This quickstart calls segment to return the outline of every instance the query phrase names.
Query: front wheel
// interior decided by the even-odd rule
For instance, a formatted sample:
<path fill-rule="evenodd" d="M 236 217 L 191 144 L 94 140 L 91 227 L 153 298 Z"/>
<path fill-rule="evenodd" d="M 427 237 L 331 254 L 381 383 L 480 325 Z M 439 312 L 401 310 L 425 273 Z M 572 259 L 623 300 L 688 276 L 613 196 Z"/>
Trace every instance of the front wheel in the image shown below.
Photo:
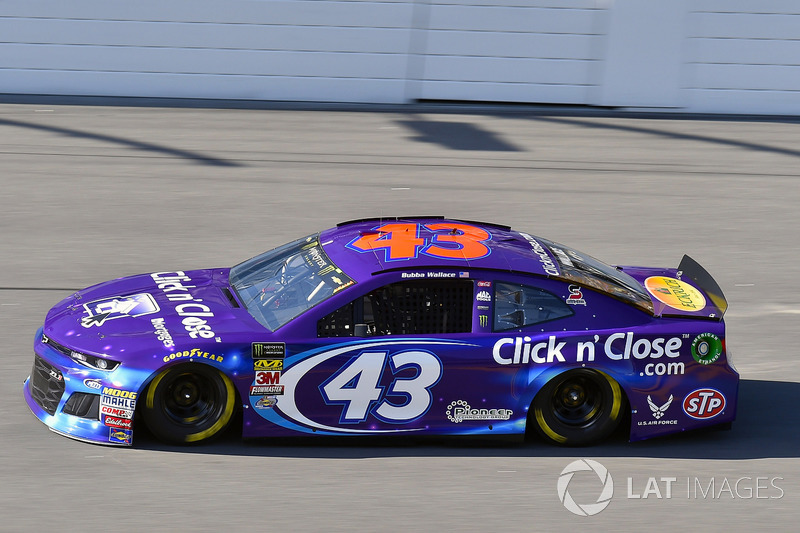
<path fill-rule="evenodd" d="M 534 424 L 539 433 L 549 441 L 563 446 L 580 446 L 596 443 L 608 437 L 618 426 L 622 417 L 622 409 L 624 398 L 619 384 L 609 376 L 602 372 L 586 369 L 575 369 L 556 376 L 544 385 L 534 399 L 531 410 Z"/>
<path fill-rule="evenodd" d="M 178 444 L 193 444 L 208 440 L 222 432 L 231 421 L 235 406 L 236 391 L 230 379 L 214 368 L 201 364 L 189 364 L 166 369 L 157 375 L 150 384 L 146 392 L 142 416 L 148 428 L 161 441 Z"/>

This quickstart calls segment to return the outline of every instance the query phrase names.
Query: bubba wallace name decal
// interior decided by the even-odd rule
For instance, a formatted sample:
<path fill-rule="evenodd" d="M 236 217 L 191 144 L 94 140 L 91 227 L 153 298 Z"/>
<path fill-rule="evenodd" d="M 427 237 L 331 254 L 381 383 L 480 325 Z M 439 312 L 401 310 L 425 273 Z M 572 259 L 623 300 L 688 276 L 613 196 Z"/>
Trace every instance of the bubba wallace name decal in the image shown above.
<path fill-rule="evenodd" d="M 182 284 L 192 280 L 182 271 L 175 272 L 161 272 L 150 274 L 161 291 L 165 293 L 168 300 L 172 302 L 183 302 L 175 306 L 176 313 L 183 318 L 182 323 L 191 338 L 196 339 L 200 337 L 206 339 L 216 337 L 206 318 L 214 317 L 213 313 L 209 307 L 201 303 L 202 299 L 194 298 L 188 289 L 196 286 Z"/>
<path fill-rule="evenodd" d="M 662 357 L 675 358 L 679 357 L 683 342 L 679 337 L 663 338 L 636 338 L 633 332 L 610 334 L 602 343 L 600 335 L 595 335 L 593 340 L 581 341 L 576 343 L 560 342 L 556 336 L 549 336 L 548 340 L 533 344 L 530 336 L 502 338 L 495 342 L 492 351 L 494 361 L 499 365 L 565 362 L 569 360 L 577 362 L 593 362 L 598 345 L 607 358 L 612 360 L 647 359 L 657 359 Z"/>

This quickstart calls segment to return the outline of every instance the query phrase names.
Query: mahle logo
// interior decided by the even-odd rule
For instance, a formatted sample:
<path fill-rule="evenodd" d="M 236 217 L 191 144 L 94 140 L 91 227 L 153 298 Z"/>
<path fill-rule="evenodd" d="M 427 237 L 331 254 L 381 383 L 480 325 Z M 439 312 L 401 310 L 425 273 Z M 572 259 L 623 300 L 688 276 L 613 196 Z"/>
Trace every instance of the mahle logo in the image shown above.
<path fill-rule="evenodd" d="M 607 469 L 601 464 L 595 461 L 587 459 L 579 459 L 566 466 L 560 475 L 557 484 L 558 497 L 567 510 L 579 516 L 593 516 L 604 510 L 609 504 L 613 495 L 613 480 Z M 602 486 L 600 494 L 594 503 L 577 503 L 570 494 L 568 489 L 575 472 L 591 471 L 596 474 Z"/>

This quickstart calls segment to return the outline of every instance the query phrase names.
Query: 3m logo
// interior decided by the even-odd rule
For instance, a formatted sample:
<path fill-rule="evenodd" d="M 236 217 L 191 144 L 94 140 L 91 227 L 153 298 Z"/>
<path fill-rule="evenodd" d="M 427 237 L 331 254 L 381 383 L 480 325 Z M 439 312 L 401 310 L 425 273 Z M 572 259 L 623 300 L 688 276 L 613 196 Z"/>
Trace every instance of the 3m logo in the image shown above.
<path fill-rule="evenodd" d="M 714 417 L 723 412 L 726 405 L 726 400 L 724 395 L 719 391 L 712 389 L 699 389 L 690 393 L 683 401 L 683 410 L 689 416 L 696 419 L 709 419 Z"/>
<path fill-rule="evenodd" d="M 278 384 L 280 378 L 281 372 L 257 371 L 255 377 L 255 385 L 267 385 Z"/>

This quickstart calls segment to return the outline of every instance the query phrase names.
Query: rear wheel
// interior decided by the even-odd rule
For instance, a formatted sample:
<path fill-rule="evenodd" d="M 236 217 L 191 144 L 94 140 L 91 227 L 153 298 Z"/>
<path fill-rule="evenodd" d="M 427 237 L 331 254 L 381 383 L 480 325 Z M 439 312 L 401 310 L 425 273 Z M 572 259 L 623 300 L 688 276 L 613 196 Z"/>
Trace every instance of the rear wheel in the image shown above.
<path fill-rule="evenodd" d="M 214 368 L 201 364 L 189 364 L 166 369 L 157 375 L 146 390 L 144 406 L 141 411 L 144 421 L 152 433 L 160 440 L 171 443 L 182 444 L 193 444 L 208 440 L 222 432 L 231 421 L 235 406 L 236 391 L 229 378 Z"/>
<path fill-rule="evenodd" d="M 624 398 L 619 384 L 609 376 L 602 372 L 586 369 L 576 369 L 568 371 L 553 378 L 540 390 L 533 402 L 531 412 L 532 422 L 540 434 L 551 442 L 566 446 L 580 446 L 596 443 L 608 437 L 617 427 L 622 417 Z"/>

